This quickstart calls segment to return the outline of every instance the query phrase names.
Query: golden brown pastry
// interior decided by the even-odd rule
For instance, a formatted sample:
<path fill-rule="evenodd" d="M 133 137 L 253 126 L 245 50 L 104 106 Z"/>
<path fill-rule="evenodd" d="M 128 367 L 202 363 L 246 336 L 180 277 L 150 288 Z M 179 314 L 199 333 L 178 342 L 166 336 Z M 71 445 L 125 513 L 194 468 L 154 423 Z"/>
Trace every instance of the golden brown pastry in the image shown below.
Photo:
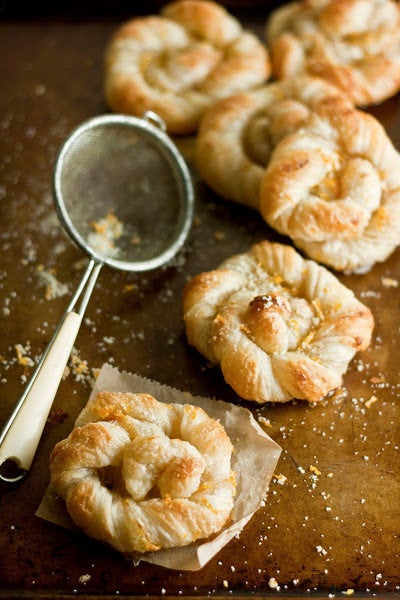
<path fill-rule="evenodd" d="M 164 6 L 159 15 L 134 18 L 119 28 L 109 43 L 106 53 L 105 76 L 105 93 L 107 101 L 112 110 L 140 116 L 147 110 L 154 110 L 164 121 L 170 134 L 187 134 L 195 132 L 201 117 L 208 106 L 216 100 L 241 90 L 247 90 L 264 82 L 270 76 L 270 61 L 266 48 L 256 36 L 242 28 L 241 23 L 217 3 L 205 0 L 178 0 Z"/>
<path fill-rule="evenodd" d="M 111 545 L 122 552 L 144 552 L 173 547 L 184 546 L 218 532 L 228 520 L 232 510 L 235 491 L 235 477 L 231 470 L 232 445 L 222 425 L 207 415 L 201 408 L 190 405 L 163 404 L 147 394 L 116 393 L 100 392 L 80 415 L 70 436 L 56 445 L 50 457 L 51 484 L 57 493 L 65 500 L 70 516 L 88 535 Z"/>
<path fill-rule="evenodd" d="M 305 73 L 323 77 L 344 90 L 358 106 L 366 106 L 380 102 L 398 92 L 400 88 L 400 5 L 394 0 L 300 0 L 283 5 L 272 12 L 267 22 L 267 41 L 270 49 L 273 68 L 273 75 L 277 78 L 288 78 Z"/>
<path fill-rule="evenodd" d="M 263 177 L 260 190 L 260 211 L 269 225 L 291 238 L 297 247 L 305 251 L 309 257 L 341 271 L 364 272 L 377 262 L 384 261 L 400 243 L 400 156 L 380 123 L 372 116 L 356 109 L 348 109 L 335 106 L 326 107 L 317 115 L 313 115 L 302 129 L 282 140 L 276 148 Z"/>
<path fill-rule="evenodd" d="M 294 398 L 317 401 L 342 384 L 342 377 L 355 353 L 368 347 L 374 323 L 370 310 L 356 299 L 352 291 L 345 286 L 330 272 L 313 261 L 304 259 L 290 246 L 265 241 L 254 245 L 247 253 L 237 255 L 223 262 L 218 269 L 195 276 L 187 285 L 184 292 L 183 309 L 188 341 L 194 346 L 212 363 L 220 365 L 225 380 L 242 398 L 260 403 L 271 401 L 284 402 Z"/>
<path fill-rule="evenodd" d="M 241 93 L 222 100 L 210 107 L 200 125 L 195 148 L 195 156 L 196 166 L 201 176 L 215 192 L 224 198 L 241 203 L 256 209 L 259 209 L 259 191 L 261 179 L 275 146 L 282 138 L 299 128 L 312 112 L 327 104 L 351 105 L 340 90 L 323 80 L 315 77 L 303 76 L 283 81 L 270 83 L 257 89 Z"/>

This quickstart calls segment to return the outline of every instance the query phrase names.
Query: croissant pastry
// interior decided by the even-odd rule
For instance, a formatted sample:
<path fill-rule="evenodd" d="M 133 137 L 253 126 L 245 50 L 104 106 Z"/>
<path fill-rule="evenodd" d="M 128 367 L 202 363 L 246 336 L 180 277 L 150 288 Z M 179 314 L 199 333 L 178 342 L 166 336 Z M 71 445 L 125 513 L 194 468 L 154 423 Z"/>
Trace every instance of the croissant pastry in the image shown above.
<path fill-rule="evenodd" d="M 50 458 L 51 485 L 65 501 L 70 516 L 88 535 L 109 544 L 121 552 L 144 552 L 173 547 L 184 546 L 218 532 L 228 520 L 232 510 L 235 491 L 235 477 L 231 469 L 232 445 L 222 425 L 207 415 L 203 409 L 190 405 L 164 404 L 147 394 L 116 393 L 100 392 L 81 413 L 71 434 L 55 446 Z"/>
<path fill-rule="evenodd" d="M 374 324 L 370 310 L 355 298 L 354 294 L 326 269 L 313 261 L 304 259 L 290 246 L 265 241 L 252 246 L 248 252 L 234 256 L 222 263 L 218 269 L 196 275 L 184 289 L 183 310 L 188 342 L 195 347 L 212 363 L 220 365 L 225 381 L 244 399 L 262 403 L 269 401 L 284 402 L 296 398 L 316 402 L 341 385 L 342 377 L 355 353 L 368 347 Z"/>
<path fill-rule="evenodd" d="M 397 93 L 400 88 L 400 5 L 394 0 L 302 0 L 289 3 L 274 10 L 267 21 L 266 32 L 267 40 L 271 55 L 273 74 L 276 78 L 290 78 L 296 75 L 307 73 L 325 78 L 345 91 L 357 106 L 366 106 L 380 102 Z"/>
<path fill-rule="evenodd" d="M 317 115 L 313 114 L 301 130 L 289 135 L 278 144 L 263 176 L 260 188 L 260 210 L 267 223 L 281 233 L 289 236 L 297 247 L 303 250 L 310 257 L 340 271 L 364 272 L 374 264 L 385 260 L 394 250 L 400 242 L 400 156 L 382 126 L 373 116 L 356 109 L 333 106 L 325 107 Z"/>
<path fill-rule="evenodd" d="M 326 104 L 351 106 L 350 101 L 346 99 L 343 93 L 334 86 L 323 80 L 315 77 L 302 76 L 286 80 L 267 84 L 257 89 L 240 93 L 219 101 L 208 110 L 200 125 L 195 148 L 195 156 L 196 166 L 201 176 L 214 191 L 224 198 L 258 209 L 261 179 L 275 147 L 282 138 L 301 127 L 310 114 Z"/>
<path fill-rule="evenodd" d="M 261 179 L 275 147 L 282 138 L 298 129 L 311 114 L 327 104 L 352 105 L 336 87 L 317 77 L 302 76 L 287 80 L 269 83 L 257 89 L 240 93 L 219 101 L 208 110 L 200 125 L 195 148 L 195 162 L 200 175 L 214 191 L 224 198 L 258 209 Z"/>
<path fill-rule="evenodd" d="M 250 89 L 264 82 L 270 76 L 270 62 L 267 49 L 255 35 L 243 29 L 239 21 L 231 15 L 220 4 L 207 0 L 178 0 L 164 6 L 159 14 L 131 19 L 117 30 L 107 47 L 105 69 L 105 97 L 112 110 L 140 116 L 147 110 L 155 111 L 164 121 L 171 134 L 187 134 L 194 133 L 205 110 L 216 100 L 242 90 Z"/>

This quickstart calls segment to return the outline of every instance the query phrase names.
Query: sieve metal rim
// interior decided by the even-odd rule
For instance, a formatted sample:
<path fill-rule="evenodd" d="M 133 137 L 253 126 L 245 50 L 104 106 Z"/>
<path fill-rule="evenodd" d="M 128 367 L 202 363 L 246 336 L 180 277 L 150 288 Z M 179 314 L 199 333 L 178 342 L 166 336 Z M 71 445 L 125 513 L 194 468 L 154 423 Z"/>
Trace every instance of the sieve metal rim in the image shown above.
<path fill-rule="evenodd" d="M 105 264 L 115 269 L 133 272 L 141 272 L 155 269 L 169 262 L 183 246 L 192 224 L 194 208 L 194 193 L 192 180 L 188 166 L 174 143 L 164 130 L 163 123 L 160 117 L 155 113 L 148 111 L 142 117 L 138 117 L 122 114 L 104 114 L 86 120 L 73 130 L 61 146 L 58 152 L 53 173 L 53 199 L 61 224 L 75 243 L 98 263 Z M 126 261 L 100 254 L 88 244 L 84 237 L 79 233 L 69 215 L 64 203 L 61 187 L 61 172 L 64 159 L 71 147 L 81 135 L 90 130 L 111 124 L 133 127 L 137 131 L 143 130 L 155 140 L 166 152 L 179 177 L 182 188 L 180 192 L 180 212 L 175 235 L 172 241 L 161 253 L 147 260 L 133 261 Z"/>

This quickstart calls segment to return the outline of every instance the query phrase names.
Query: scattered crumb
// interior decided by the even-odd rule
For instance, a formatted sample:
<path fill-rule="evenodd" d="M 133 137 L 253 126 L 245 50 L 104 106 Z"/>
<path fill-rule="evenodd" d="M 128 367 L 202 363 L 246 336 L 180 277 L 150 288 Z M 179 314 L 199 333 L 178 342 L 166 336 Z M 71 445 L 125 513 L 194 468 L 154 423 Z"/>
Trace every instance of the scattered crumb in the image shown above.
<path fill-rule="evenodd" d="M 366 408 L 368 408 L 369 409 L 372 405 L 373 404 L 378 401 L 378 398 L 376 396 L 372 395 L 369 400 L 368 399 L 365 403 Z"/>
<path fill-rule="evenodd" d="M 318 468 L 312 465 L 310 465 L 309 470 L 311 472 L 318 476 L 321 475 L 321 471 L 318 470 Z"/>
<path fill-rule="evenodd" d="M 45 270 L 43 265 L 38 265 L 37 269 L 40 278 L 46 287 L 45 292 L 45 300 L 51 300 L 66 295 L 68 292 L 68 286 L 58 281 L 55 275 L 55 271 L 53 269 L 49 270 Z"/>
<path fill-rule="evenodd" d="M 316 548 L 316 550 L 320 555 L 325 556 L 327 555 L 327 550 L 324 549 L 321 545 L 317 545 Z"/>
<path fill-rule="evenodd" d="M 258 418 L 258 422 L 265 427 L 267 427 L 271 428 L 272 426 L 270 419 L 268 419 L 262 416 L 259 416 Z"/>
<path fill-rule="evenodd" d="M 115 245 L 116 240 L 122 236 L 123 232 L 123 225 L 113 213 L 108 213 L 105 218 L 99 220 L 91 223 L 91 225 L 94 231 L 88 235 L 88 242 L 99 254 L 111 256 L 116 256 L 118 253 L 118 249 Z"/>
<path fill-rule="evenodd" d="M 96 373 L 98 374 L 99 369 L 94 369 L 89 367 L 87 360 L 81 359 L 76 348 L 73 348 L 71 354 L 68 365 L 70 371 L 77 381 L 93 386 L 95 380 L 97 376 Z"/>
<path fill-rule="evenodd" d="M 124 291 L 126 292 L 130 292 L 137 289 L 138 288 L 137 284 L 126 284 L 124 287 Z"/>
<path fill-rule="evenodd" d="M 275 590 L 279 591 L 280 588 L 278 583 L 276 579 L 273 577 L 271 577 L 268 582 L 268 584 L 271 589 L 275 589 Z"/>
<path fill-rule="evenodd" d="M 275 479 L 276 477 L 276 482 L 280 485 L 285 485 L 283 484 L 287 481 L 287 477 L 285 475 L 281 474 L 274 474 Z"/>
<path fill-rule="evenodd" d="M 64 423 L 68 416 L 68 413 L 63 411 L 62 409 L 52 409 L 49 414 L 47 420 L 48 423 L 52 425 L 60 424 Z"/>
<path fill-rule="evenodd" d="M 383 287 L 388 288 L 397 288 L 399 285 L 399 281 L 390 277 L 385 277 L 384 275 L 381 279 L 381 280 Z"/>
<path fill-rule="evenodd" d="M 30 356 L 28 356 L 28 354 L 30 350 L 30 346 L 28 345 L 24 347 L 22 344 L 15 344 L 15 348 L 17 356 L 18 362 L 20 365 L 30 367 L 34 366 L 34 362 Z"/>

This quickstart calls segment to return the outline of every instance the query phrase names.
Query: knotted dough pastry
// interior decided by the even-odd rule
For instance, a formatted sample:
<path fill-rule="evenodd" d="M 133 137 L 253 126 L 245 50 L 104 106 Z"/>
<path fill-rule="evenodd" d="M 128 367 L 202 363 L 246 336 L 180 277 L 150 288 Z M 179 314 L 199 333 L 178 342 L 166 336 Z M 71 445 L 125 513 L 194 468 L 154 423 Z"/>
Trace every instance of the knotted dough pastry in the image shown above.
<path fill-rule="evenodd" d="M 374 263 L 384 261 L 400 243 L 400 156 L 382 126 L 373 116 L 356 109 L 348 109 L 335 106 L 326 107 L 317 115 L 313 115 L 302 129 L 282 140 L 276 148 L 263 177 L 260 190 L 260 211 L 269 225 L 291 238 L 297 247 L 305 251 L 309 257 L 341 271 L 363 272 L 369 269 Z"/>
<path fill-rule="evenodd" d="M 240 93 L 219 101 L 208 110 L 200 125 L 195 148 L 195 156 L 196 166 L 201 176 L 214 191 L 224 198 L 259 209 L 259 191 L 261 179 L 275 146 L 282 138 L 299 128 L 312 112 L 327 104 L 351 105 L 342 92 L 324 80 L 315 77 L 303 76 L 288 80 L 270 83 L 257 89 Z"/>
<path fill-rule="evenodd" d="M 222 263 L 218 269 L 195 276 L 187 285 L 184 292 L 183 309 L 188 341 L 213 363 L 220 364 L 225 381 L 244 399 L 264 403 L 268 401 L 284 402 L 294 398 L 317 401 L 341 385 L 343 375 L 356 351 L 366 349 L 369 345 L 374 323 L 370 310 L 356 299 L 352 291 L 346 287 L 330 272 L 313 261 L 303 259 L 292 247 L 265 241 L 255 245 L 246 253 L 234 256 Z"/>
<path fill-rule="evenodd" d="M 267 40 L 271 53 L 273 75 L 277 78 L 288 78 L 307 72 L 314 75 L 323 77 L 344 90 L 358 106 L 366 106 L 383 101 L 398 92 L 400 88 L 400 5 L 394 0 L 302 0 L 292 2 L 276 9 L 271 14 L 267 22 Z"/>
<path fill-rule="evenodd" d="M 201 408 L 190 405 L 163 404 L 147 394 L 116 393 L 100 392 L 82 413 L 69 437 L 56 444 L 50 458 L 51 484 L 57 493 L 64 499 L 70 516 L 88 535 L 111 545 L 121 552 L 144 552 L 187 545 L 198 539 L 207 537 L 219 531 L 227 521 L 232 510 L 235 491 L 235 477 L 231 470 L 232 445 L 222 425 L 207 415 Z"/>
<path fill-rule="evenodd" d="M 216 100 L 241 90 L 249 89 L 264 82 L 270 76 L 270 63 L 267 49 L 254 34 L 244 31 L 239 21 L 231 15 L 219 4 L 205 0 L 179 0 L 165 5 L 159 15 L 134 18 L 119 28 L 109 43 L 106 53 L 105 76 L 105 93 L 107 101 L 112 110 L 141 116 L 146 110 L 153 110 L 163 119 L 169 132 L 173 134 L 188 134 L 196 131 L 199 121 L 207 107 Z"/>

